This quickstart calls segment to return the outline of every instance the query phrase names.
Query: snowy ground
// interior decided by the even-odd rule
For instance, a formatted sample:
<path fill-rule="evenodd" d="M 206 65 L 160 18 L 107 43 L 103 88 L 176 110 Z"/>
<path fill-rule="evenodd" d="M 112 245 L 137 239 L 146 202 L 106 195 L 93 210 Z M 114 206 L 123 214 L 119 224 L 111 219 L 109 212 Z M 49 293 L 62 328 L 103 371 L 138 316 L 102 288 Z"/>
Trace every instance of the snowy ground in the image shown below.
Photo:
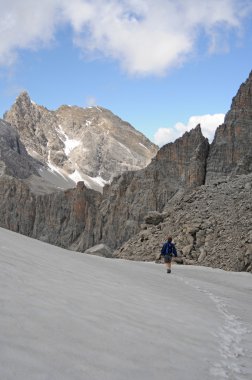
<path fill-rule="evenodd" d="M 163 266 L 152 263 L 138 263 L 107 259 L 71 252 L 1 229 L 0 231 L 0 380 L 7 380 L 154 380 L 193 380 L 224 379 L 235 380 L 252 379 L 252 275 L 244 273 L 231 273 L 206 268 L 173 266 L 172 275 L 166 274 Z"/>

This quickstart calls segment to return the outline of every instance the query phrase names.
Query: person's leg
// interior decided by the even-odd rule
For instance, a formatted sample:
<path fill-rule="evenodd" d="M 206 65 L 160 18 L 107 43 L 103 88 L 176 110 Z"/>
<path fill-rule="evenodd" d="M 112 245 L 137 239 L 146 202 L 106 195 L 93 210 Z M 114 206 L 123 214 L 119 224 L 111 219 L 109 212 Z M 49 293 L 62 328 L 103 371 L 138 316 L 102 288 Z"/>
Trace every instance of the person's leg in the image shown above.
<path fill-rule="evenodd" d="M 169 262 L 167 266 L 167 273 L 171 273 L 171 262 Z"/>
<path fill-rule="evenodd" d="M 168 255 L 168 257 L 165 257 L 165 264 L 167 271 L 167 273 L 171 273 L 171 259 Z"/>

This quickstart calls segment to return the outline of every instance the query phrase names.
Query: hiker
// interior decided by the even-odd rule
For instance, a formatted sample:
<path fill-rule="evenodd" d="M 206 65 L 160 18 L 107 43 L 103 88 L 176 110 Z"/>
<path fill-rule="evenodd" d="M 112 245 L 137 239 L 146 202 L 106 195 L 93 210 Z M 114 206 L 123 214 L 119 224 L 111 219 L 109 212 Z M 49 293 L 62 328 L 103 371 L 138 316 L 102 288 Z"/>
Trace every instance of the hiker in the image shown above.
<path fill-rule="evenodd" d="M 167 273 L 171 273 L 171 268 L 172 256 L 178 257 L 177 256 L 177 252 L 174 243 L 172 243 L 172 237 L 168 237 L 167 242 L 163 244 L 163 246 L 161 250 L 161 256 L 165 257 L 164 258 L 164 262 L 167 269 Z"/>

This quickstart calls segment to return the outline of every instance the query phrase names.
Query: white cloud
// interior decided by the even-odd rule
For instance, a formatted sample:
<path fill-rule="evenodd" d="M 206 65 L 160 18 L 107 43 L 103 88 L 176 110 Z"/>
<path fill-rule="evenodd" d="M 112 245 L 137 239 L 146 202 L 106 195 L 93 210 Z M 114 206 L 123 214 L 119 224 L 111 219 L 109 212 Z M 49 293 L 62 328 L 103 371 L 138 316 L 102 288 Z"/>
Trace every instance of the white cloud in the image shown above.
<path fill-rule="evenodd" d="M 148 0 L 92 0 L 44 0 L 40 2 L 32 0 L 0 0 L 1 12 L 0 30 L 2 37 L 0 43 L 0 64 L 13 62 L 19 49 L 38 49 L 53 41 L 56 31 L 59 26 L 70 24 L 73 31 L 73 39 L 76 45 L 86 54 L 99 54 L 117 60 L 125 70 L 132 74 L 163 74 L 170 68 L 184 62 L 194 51 L 200 33 L 204 33 L 208 38 L 210 51 L 218 50 L 222 44 L 222 35 L 225 41 L 225 50 L 227 46 L 227 35 L 230 30 L 239 32 L 242 27 L 242 21 L 252 10 L 250 2 L 246 0 Z"/>
<path fill-rule="evenodd" d="M 14 62 L 19 49 L 37 49 L 50 43 L 53 39 L 55 30 L 58 23 L 58 17 L 57 13 L 59 1 L 51 0 L 43 0 L 43 2 L 35 2 L 32 0 L 25 0 L 21 1 L 17 0 L 0 0 L 1 17 L 0 24 L 1 39 L 0 44 L 0 64 L 10 64 Z"/>
<path fill-rule="evenodd" d="M 215 114 L 211 115 L 209 114 L 205 114 L 207 115 L 191 116 L 186 124 L 180 122 L 176 123 L 172 128 L 159 128 L 154 136 L 154 141 L 157 145 L 162 146 L 167 143 L 172 142 L 176 139 L 180 137 L 187 131 L 189 131 L 194 128 L 199 124 L 201 125 L 201 129 L 204 136 L 208 138 L 210 142 L 212 141 L 216 128 L 224 122 L 225 114 Z"/>

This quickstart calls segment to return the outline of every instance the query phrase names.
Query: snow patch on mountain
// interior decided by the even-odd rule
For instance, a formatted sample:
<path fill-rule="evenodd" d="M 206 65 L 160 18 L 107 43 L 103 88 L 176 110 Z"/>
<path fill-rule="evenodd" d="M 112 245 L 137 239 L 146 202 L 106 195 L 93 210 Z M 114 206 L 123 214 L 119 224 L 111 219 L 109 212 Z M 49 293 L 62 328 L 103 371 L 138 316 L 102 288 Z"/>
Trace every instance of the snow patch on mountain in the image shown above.
<path fill-rule="evenodd" d="M 48 162 L 49 171 L 53 172 L 51 173 L 56 173 L 63 177 L 65 180 L 67 177 L 67 175 L 63 174 L 63 172 L 64 171 L 60 170 L 60 168 L 54 165 L 50 162 Z"/>
<path fill-rule="evenodd" d="M 118 144 L 127 151 L 130 155 L 134 157 L 131 150 L 123 144 L 122 143 L 118 141 Z"/>
<path fill-rule="evenodd" d="M 101 176 L 96 176 L 98 177 L 93 177 L 92 180 L 96 182 L 98 184 L 103 187 L 105 185 L 109 183 L 109 181 L 105 181 Z"/>
<path fill-rule="evenodd" d="M 73 139 L 67 139 L 69 140 L 65 140 L 65 154 L 68 156 L 71 151 L 75 148 L 80 145 L 80 141 Z"/>
<path fill-rule="evenodd" d="M 69 154 L 73 149 L 81 144 L 82 143 L 78 140 L 74 139 L 70 139 L 67 135 L 63 130 L 61 125 L 59 125 L 58 133 L 63 137 L 61 138 L 65 145 L 65 146 L 64 150 L 66 155 L 69 156 Z"/>
<path fill-rule="evenodd" d="M 146 149 L 147 150 L 149 149 L 141 143 L 139 143 L 139 145 Z"/>
<path fill-rule="evenodd" d="M 83 181 L 86 187 L 89 188 L 94 189 L 98 191 L 102 192 L 102 188 L 107 184 L 110 182 L 104 180 L 100 175 L 96 177 L 92 177 L 80 172 L 80 171 L 76 169 L 73 174 L 68 175 L 70 176 L 68 177 L 76 183 L 80 181 Z"/>
<path fill-rule="evenodd" d="M 69 178 L 73 180 L 76 183 L 80 181 L 83 181 L 83 177 L 79 171 L 77 170 L 75 170 L 71 175 L 70 173 Z"/>

